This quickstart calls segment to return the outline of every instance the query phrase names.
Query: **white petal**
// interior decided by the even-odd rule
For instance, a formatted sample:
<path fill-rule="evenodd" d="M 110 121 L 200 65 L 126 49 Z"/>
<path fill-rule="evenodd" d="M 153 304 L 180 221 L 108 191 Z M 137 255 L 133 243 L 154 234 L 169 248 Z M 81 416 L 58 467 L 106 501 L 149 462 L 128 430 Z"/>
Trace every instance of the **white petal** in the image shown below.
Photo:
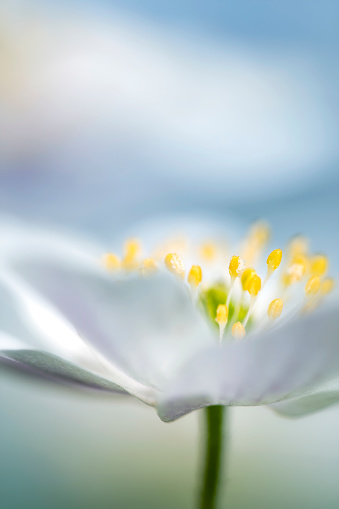
<path fill-rule="evenodd" d="M 181 373 L 168 387 L 158 402 L 158 413 L 163 420 L 172 420 L 193 410 L 208 405 L 216 404 L 231 405 L 263 405 L 298 397 L 331 381 L 339 376 L 338 308 L 334 308 L 298 319 L 261 336 L 250 336 L 241 342 L 225 344 L 222 348 L 212 348 L 200 353 L 183 368 Z"/>
<path fill-rule="evenodd" d="M 87 266 L 93 264 L 95 260 L 99 260 L 104 251 L 103 247 L 87 240 L 77 235 L 68 235 L 63 232 L 30 226 L 12 219 L 0 219 L 0 267 L 11 266 L 16 260 L 29 259 L 36 256 L 46 259 L 58 259 L 60 263 L 64 263 Z"/>
<path fill-rule="evenodd" d="M 89 385 L 100 385 L 104 388 L 117 386 L 133 394 L 147 403 L 153 403 L 155 398 L 155 391 L 151 388 L 142 384 L 122 371 L 111 363 L 107 365 L 94 350 L 89 347 L 78 334 L 74 327 L 54 309 L 17 278 L 13 275 L 0 273 L 0 357 L 6 357 L 25 364 L 50 374 L 75 378 L 85 383 L 86 379 Z"/>
<path fill-rule="evenodd" d="M 321 386 L 312 391 L 310 391 L 299 397 L 281 401 L 270 406 L 273 410 L 282 415 L 288 417 L 300 417 L 317 411 L 339 402 L 339 378 Z"/>
<path fill-rule="evenodd" d="M 198 350 L 210 344 L 213 339 L 204 321 L 195 310 L 188 294 L 182 283 L 177 281 L 171 275 L 160 275 L 147 279 L 134 278 L 118 280 L 105 271 L 99 271 L 94 266 L 92 271 L 78 267 L 70 267 L 57 261 L 31 260 L 16 264 L 16 270 L 25 280 L 43 295 L 66 317 L 88 344 L 125 373 L 144 384 L 160 388 L 164 385 L 176 369 Z"/>
<path fill-rule="evenodd" d="M 59 357 L 44 351 L 28 349 L 20 341 L 5 334 L 0 333 L 0 343 L 1 347 L 0 354 L 0 361 L 9 360 L 13 363 L 17 364 L 20 368 L 24 367 L 34 371 L 37 375 L 46 377 L 50 376 L 60 378 L 63 382 L 84 384 L 89 387 L 127 394 L 119 385 L 118 385 L 87 370 L 85 370 Z"/>

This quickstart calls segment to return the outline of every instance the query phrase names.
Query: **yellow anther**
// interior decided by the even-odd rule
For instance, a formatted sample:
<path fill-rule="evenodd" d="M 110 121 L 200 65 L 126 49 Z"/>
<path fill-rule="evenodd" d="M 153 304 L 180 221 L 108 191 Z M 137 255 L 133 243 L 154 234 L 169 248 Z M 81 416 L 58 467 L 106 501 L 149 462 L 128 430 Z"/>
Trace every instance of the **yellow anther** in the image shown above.
<path fill-rule="evenodd" d="M 247 283 L 247 290 L 251 296 L 252 297 L 253 297 L 257 296 L 261 288 L 261 279 L 255 272 L 249 279 Z"/>
<path fill-rule="evenodd" d="M 226 305 L 220 304 L 219 304 L 217 308 L 216 317 L 216 322 L 220 325 L 226 325 L 228 318 L 228 308 Z"/>
<path fill-rule="evenodd" d="M 307 296 L 314 296 L 319 292 L 321 284 L 321 281 L 319 276 L 312 276 L 308 281 L 305 287 L 305 291 Z"/>
<path fill-rule="evenodd" d="M 123 267 L 127 270 L 132 270 L 137 268 L 138 266 L 137 258 L 139 255 L 141 251 L 141 246 L 138 240 L 136 239 L 128 239 L 125 244 L 125 254 L 124 258 L 122 262 Z"/>
<path fill-rule="evenodd" d="M 113 253 L 107 253 L 103 255 L 103 262 L 106 268 L 113 271 L 119 269 L 121 264 L 120 259 Z"/>
<path fill-rule="evenodd" d="M 304 274 L 306 274 L 309 270 L 310 265 L 310 261 L 308 257 L 304 254 L 298 254 L 300 255 L 295 255 L 292 259 L 292 264 L 298 264 L 303 266 L 304 268 Z"/>
<path fill-rule="evenodd" d="M 158 268 L 156 263 L 153 258 L 149 257 L 143 261 L 142 266 L 141 268 L 145 271 L 144 272 L 148 273 L 148 274 L 156 272 Z"/>
<path fill-rule="evenodd" d="M 125 244 L 125 256 L 131 258 L 135 258 L 140 254 L 141 248 L 140 242 L 136 239 L 128 239 Z"/>
<path fill-rule="evenodd" d="M 260 255 L 263 248 L 269 239 L 270 235 L 270 228 L 268 224 L 263 222 L 258 222 L 253 225 L 245 242 L 244 252 L 242 254 L 245 260 L 250 264 L 255 263 L 257 259 Z"/>
<path fill-rule="evenodd" d="M 288 255 L 292 258 L 299 255 L 305 255 L 308 251 L 309 246 L 309 242 L 308 239 L 302 236 L 299 235 L 293 238 L 292 238 L 288 245 Z"/>
<path fill-rule="evenodd" d="M 206 242 L 201 245 L 200 252 L 201 256 L 204 260 L 209 262 L 215 259 L 216 258 L 217 250 L 216 245 L 212 242 Z"/>
<path fill-rule="evenodd" d="M 323 295 L 327 295 L 328 294 L 333 290 L 334 286 L 334 280 L 331 278 L 327 278 L 323 281 L 322 281 L 320 289 L 320 293 Z"/>
<path fill-rule="evenodd" d="M 285 286 L 289 286 L 300 281 L 303 277 L 305 273 L 305 265 L 300 263 L 293 263 L 293 264 L 289 266 L 283 276 L 283 282 Z"/>
<path fill-rule="evenodd" d="M 231 333 L 232 333 L 233 338 L 238 339 L 242 339 L 245 337 L 246 333 L 246 331 L 244 327 L 241 322 L 237 322 L 233 324 Z"/>
<path fill-rule="evenodd" d="M 242 286 L 244 291 L 246 291 L 248 288 L 248 283 L 250 279 L 256 272 L 253 268 L 246 268 L 242 274 L 241 279 Z"/>
<path fill-rule="evenodd" d="M 310 268 L 311 274 L 317 276 L 321 276 L 325 275 L 328 269 L 328 260 L 326 256 L 322 255 L 316 255 L 311 258 L 310 263 Z"/>
<path fill-rule="evenodd" d="M 252 225 L 252 227 L 250 233 L 250 238 L 256 241 L 261 246 L 268 242 L 271 233 L 269 224 L 268 223 L 261 221 L 260 221 Z"/>
<path fill-rule="evenodd" d="M 283 307 L 283 300 L 280 298 L 276 299 L 275 299 L 269 304 L 268 309 L 268 315 L 269 319 L 274 320 L 276 320 L 281 315 Z"/>
<path fill-rule="evenodd" d="M 221 343 L 228 318 L 228 308 L 226 305 L 220 304 L 218 306 L 215 319 L 219 326 L 219 342 Z"/>
<path fill-rule="evenodd" d="M 229 268 L 229 273 L 232 279 L 234 279 L 241 276 L 242 272 L 244 268 L 244 261 L 238 256 L 233 255 L 230 261 Z"/>
<path fill-rule="evenodd" d="M 282 250 L 280 249 L 276 249 L 270 253 L 267 259 L 267 264 L 269 272 L 270 271 L 275 271 L 279 266 L 281 262 L 282 256 Z"/>
<path fill-rule="evenodd" d="M 180 256 L 176 253 L 170 253 L 168 254 L 167 254 L 164 261 L 167 268 L 170 272 L 178 276 L 183 279 L 185 271 L 183 262 Z"/>
<path fill-rule="evenodd" d="M 193 265 L 188 275 L 188 282 L 191 286 L 197 288 L 200 283 L 202 279 L 202 272 L 201 267 L 197 265 Z"/>

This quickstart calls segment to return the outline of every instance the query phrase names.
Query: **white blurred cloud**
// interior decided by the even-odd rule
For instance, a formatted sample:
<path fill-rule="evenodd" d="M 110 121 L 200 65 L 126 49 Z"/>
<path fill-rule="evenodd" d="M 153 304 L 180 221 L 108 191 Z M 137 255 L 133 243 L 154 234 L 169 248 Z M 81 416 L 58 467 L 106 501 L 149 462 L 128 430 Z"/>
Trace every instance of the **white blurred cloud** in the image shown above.
<path fill-rule="evenodd" d="M 0 126 L 1 134 L 0 157 L 2 161 L 39 154 L 57 148 L 60 152 L 72 142 L 72 136 L 101 140 L 99 146 L 126 144 L 132 152 L 140 149 L 149 161 L 149 170 L 171 178 L 218 186 L 222 184 L 249 194 L 265 180 L 269 189 L 296 186 L 337 160 L 338 122 L 328 103 L 326 81 L 308 54 L 299 50 L 240 46 L 231 41 L 216 42 L 187 34 L 171 32 L 153 24 L 112 14 L 108 20 L 98 17 L 77 18 L 65 11 L 62 16 L 36 16 L 20 23 L 6 21 L 0 57 L 2 76 L 0 80 Z"/>

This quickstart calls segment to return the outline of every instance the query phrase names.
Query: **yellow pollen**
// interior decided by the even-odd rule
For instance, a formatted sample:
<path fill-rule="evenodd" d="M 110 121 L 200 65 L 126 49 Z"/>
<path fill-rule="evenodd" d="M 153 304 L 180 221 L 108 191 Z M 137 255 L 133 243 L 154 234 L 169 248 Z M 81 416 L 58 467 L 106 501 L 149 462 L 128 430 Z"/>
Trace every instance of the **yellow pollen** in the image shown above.
<path fill-rule="evenodd" d="M 256 272 L 253 268 L 246 268 L 242 274 L 241 279 L 242 286 L 244 291 L 246 291 L 248 288 L 248 283 L 250 279 Z"/>
<path fill-rule="evenodd" d="M 153 258 L 149 257 L 145 259 L 142 264 L 142 270 L 143 268 L 145 272 L 150 274 L 156 272 L 158 268 L 156 263 Z"/>
<path fill-rule="evenodd" d="M 303 266 L 304 271 L 303 275 L 305 275 L 309 270 L 310 266 L 310 262 L 309 258 L 305 255 L 304 254 L 300 254 L 293 257 L 292 262 L 294 264 L 298 264 Z"/>
<path fill-rule="evenodd" d="M 250 233 L 250 238 L 256 241 L 259 245 L 263 245 L 268 242 L 268 241 L 270 237 L 270 229 L 269 225 L 265 222 L 261 221 L 259 221 L 252 226 Z"/>
<path fill-rule="evenodd" d="M 184 278 L 184 273 L 185 271 L 183 262 L 180 256 L 176 253 L 170 253 L 168 254 L 167 254 L 164 261 L 167 268 L 170 272 L 178 276 L 182 279 Z"/>
<path fill-rule="evenodd" d="M 308 281 L 305 287 L 305 291 L 307 296 L 314 296 L 318 293 L 320 289 L 321 283 L 319 276 L 312 276 Z"/>
<path fill-rule="evenodd" d="M 261 288 L 261 279 L 255 272 L 249 279 L 247 283 L 247 290 L 251 296 L 252 297 L 257 296 Z"/>
<path fill-rule="evenodd" d="M 321 284 L 320 291 L 322 295 L 326 295 L 328 294 L 333 290 L 334 286 L 334 280 L 331 278 L 326 278 Z"/>
<path fill-rule="evenodd" d="M 238 277 L 240 277 L 244 267 L 244 263 L 242 259 L 238 256 L 232 256 L 229 266 L 229 273 L 232 279 L 234 279 Z"/>
<path fill-rule="evenodd" d="M 283 282 L 285 286 L 289 286 L 300 281 L 303 277 L 305 273 L 306 269 L 305 265 L 302 263 L 294 263 L 288 267 L 284 275 L 283 276 Z"/>
<path fill-rule="evenodd" d="M 282 256 L 282 250 L 280 249 L 276 249 L 270 253 L 267 259 L 267 264 L 269 272 L 270 271 L 275 271 L 279 266 L 281 262 Z"/>
<path fill-rule="evenodd" d="M 233 338 L 238 339 L 242 339 L 245 337 L 246 333 L 245 329 L 241 322 L 237 322 L 233 324 L 231 333 L 232 333 Z"/>
<path fill-rule="evenodd" d="M 311 274 L 317 276 L 321 276 L 325 275 L 328 269 L 328 260 L 326 256 L 322 255 L 316 255 L 311 258 L 310 265 Z"/>
<path fill-rule="evenodd" d="M 217 249 L 214 243 L 212 242 L 206 242 L 201 245 L 200 252 L 201 256 L 204 260 L 209 262 L 215 259 L 217 253 Z"/>
<path fill-rule="evenodd" d="M 226 305 L 220 304 L 219 304 L 217 309 L 216 316 L 216 322 L 220 325 L 224 325 L 227 323 L 228 317 L 228 308 Z"/>
<path fill-rule="evenodd" d="M 276 299 L 275 299 L 269 304 L 268 311 L 268 317 L 272 320 L 276 320 L 281 315 L 283 307 L 283 300 L 280 298 Z"/>
<path fill-rule="evenodd" d="M 139 255 L 141 251 L 141 247 L 140 242 L 136 239 L 128 239 L 125 244 L 125 254 L 124 258 L 122 262 L 123 267 L 127 270 L 132 270 L 138 268 L 137 258 Z"/>
<path fill-rule="evenodd" d="M 188 275 L 188 283 L 193 287 L 198 287 L 202 279 L 202 272 L 201 267 L 197 265 L 193 265 Z"/>
<path fill-rule="evenodd" d="M 120 268 L 120 263 L 121 263 L 118 257 L 113 253 L 107 253 L 103 255 L 103 262 L 105 266 L 108 270 L 112 270 L 112 271 L 116 270 Z"/>
<path fill-rule="evenodd" d="M 245 246 L 244 251 L 242 255 L 247 262 L 251 264 L 256 262 L 263 248 L 267 242 L 270 236 L 270 228 L 268 224 L 263 222 L 256 222 L 252 227 L 249 233 L 248 237 L 245 241 Z"/>
<path fill-rule="evenodd" d="M 131 258 L 136 258 L 139 254 L 141 250 L 141 246 L 139 241 L 136 239 L 128 239 L 125 244 L 125 256 Z"/>
<path fill-rule="evenodd" d="M 308 239 L 302 236 L 298 235 L 291 239 L 288 246 L 288 252 L 289 256 L 293 258 L 296 256 L 301 255 L 305 255 L 308 251 L 309 243 Z"/>

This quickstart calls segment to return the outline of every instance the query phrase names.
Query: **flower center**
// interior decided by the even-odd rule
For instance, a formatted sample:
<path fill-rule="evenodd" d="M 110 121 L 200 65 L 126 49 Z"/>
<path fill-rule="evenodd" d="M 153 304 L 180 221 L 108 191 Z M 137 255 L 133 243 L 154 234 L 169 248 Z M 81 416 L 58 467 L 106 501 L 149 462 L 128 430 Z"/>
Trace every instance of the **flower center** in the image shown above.
<path fill-rule="evenodd" d="M 227 258 L 223 245 L 217 242 L 206 241 L 199 246 L 188 247 L 189 243 L 183 240 L 168 241 L 146 258 L 141 258 L 142 251 L 140 242 L 135 239 L 128 240 L 125 244 L 123 256 L 119 258 L 115 253 L 104 254 L 103 262 L 108 270 L 123 274 L 138 271 L 140 277 L 148 277 L 162 268 L 166 269 L 184 285 L 189 289 L 195 305 L 219 333 L 219 341 L 228 336 L 237 339 L 241 339 L 256 326 L 272 326 L 281 316 L 287 318 L 291 313 L 311 311 L 321 303 L 324 297 L 333 290 L 334 282 L 332 278 L 327 277 L 328 259 L 324 254 L 310 254 L 306 238 L 300 236 L 293 238 L 288 244 L 284 253 L 279 247 L 268 253 L 266 260 L 266 269 L 263 280 L 256 268 L 260 266 L 270 235 L 268 224 L 260 222 L 254 225 L 238 249 L 238 253 Z M 187 265 L 188 260 L 193 260 L 194 264 Z"/>

